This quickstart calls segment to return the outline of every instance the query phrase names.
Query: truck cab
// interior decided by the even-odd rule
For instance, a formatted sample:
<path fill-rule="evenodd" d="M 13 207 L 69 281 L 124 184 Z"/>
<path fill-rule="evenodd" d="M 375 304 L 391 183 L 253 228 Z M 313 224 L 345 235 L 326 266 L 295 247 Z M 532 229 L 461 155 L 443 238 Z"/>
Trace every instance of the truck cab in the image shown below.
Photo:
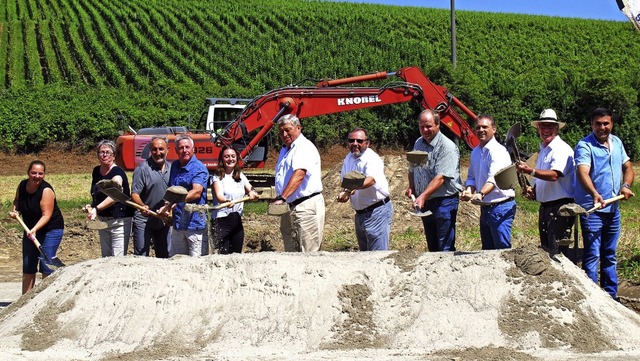
<path fill-rule="evenodd" d="M 171 161 L 177 159 L 174 143 L 177 136 L 182 133 L 188 133 L 194 140 L 194 150 L 198 159 L 203 162 L 211 172 L 217 169 L 218 155 L 224 130 L 233 122 L 246 105 L 250 103 L 252 99 L 232 98 L 206 98 L 205 103 L 205 109 L 196 126 L 201 129 L 192 129 L 181 126 L 167 126 L 142 128 L 137 131 L 133 130 L 118 137 L 116 141 L 117 154 L 116 163 L 125 170 L 130 171 L 150 156 L 150 142 L 153 136 L 165 136 L 169 142 L 167 159 Z M 244 159 L 244 168 L 263 168 L 267 157 L 268 137 L 265 137 L 256 149 Z M 245 138 L 250 138 L 252 134 L 245 135 L 247 136 L 237 140 L 232 144 L 240 153 L 245 147 Z"/>

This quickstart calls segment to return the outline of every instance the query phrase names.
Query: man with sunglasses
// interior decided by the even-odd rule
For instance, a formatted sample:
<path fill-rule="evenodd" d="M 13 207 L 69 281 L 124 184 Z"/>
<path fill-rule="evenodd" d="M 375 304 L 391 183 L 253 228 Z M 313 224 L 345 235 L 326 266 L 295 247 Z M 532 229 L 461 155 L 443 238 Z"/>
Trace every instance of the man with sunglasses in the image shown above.
<path fill-rule="evenodd" d="M 344 189 L 337 198 L 337 202 L 346 202 L 351 199 L 351 205 L 355 212 L 355 228 L 359 251 L 389 250 L 389 239 L 393 213 L 388 183 L 384 173 L 384 163 L 378 154 L 369 148 L 370 141 L 366 130 L 361 128 L 355 128 L 348 136 L 350 152 L 345 158 L 341 172 L 341 179 L 344 179 L 347 174 L 354 171 L 362 173 L 365 177 L 363 184 L 355 189 Z"/>
<path fill-rule="evenodd" d="M 440 116 L 435 110 L 425 109 L 418 115 L 418 123 L 421 137 L 416 140 L 413 150 L 428 152 L 427 163 L 415 165 L 409 168 L 408 177 L 409 186 L 405 193 L 407 197 L 415 196 L 414 207 L 419 207 L 421 212 L 431 211 L 433 215 L 422 217 L 422 219 L 429 252 L 446 251 L 455 251 L 455 227 L 459 202 L 459 194 L 463 189 L 461 182 L 459 166 L 459 151 L 455 143 L 440 132 Z"/>

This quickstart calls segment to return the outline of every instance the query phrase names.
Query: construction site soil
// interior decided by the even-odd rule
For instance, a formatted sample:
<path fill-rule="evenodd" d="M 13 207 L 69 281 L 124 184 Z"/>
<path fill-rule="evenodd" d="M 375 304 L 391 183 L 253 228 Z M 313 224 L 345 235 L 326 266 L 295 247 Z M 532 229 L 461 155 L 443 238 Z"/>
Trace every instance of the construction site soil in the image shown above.
<path fill-rule="evenodd" d="M 315 254 L 284 254 L 276 217 L 260 214 L 246 215 L 244 222 L 247 231 L 245 253 L 227 256 L 213 254 L 202 258 L 175 257 L 167 261 L 150 257 L 101 258 L 96 231 L 87 230 L 82 220 L 68 216 L 65 235 L 57 256 L 68 264 L 24 296 L 0 286 L 0 353 L 0 359 L 25 360 L 359 360 L 640 360 L 640 316 L 629 309 L 637 306 L 637 288 L 624 286 L 629 292 L 626 307 L 613 300 L 563 256 L 551 257 L 537 247 L 537 235 L 525 235 L 514 240 L 514 249 L 505 251 L 468 250 L 438 254 L 424 252 L 424 246 L 415 250 L 380 252 L 322 252 Z M 325 236 L 353 233 L 353 212 L 348 204 L 336 203 L 334 192 L 339 189 L 339 169 L 346 150 L 339 146 L 322 152 L 327 213 Z M 405 191 L 407 164 L 400 151 L 384 150 L 384 158 L 395 210 L 392 233 L 401 235 L 410 227 L 421 229 L 419 221 L 409 215 Z M 0 283 L 19 289 L 21 274 L 20 234 L 3 216 L 0 225 Z M 96 165 L 94 154 L 47 152 L 47 173 L 88 173 Z M 0 175 L 23 175 L 33 156 L 0 156 Z M 478 223 L 479 208 L 462 202 L 458 217 L 458 223 Z"/>

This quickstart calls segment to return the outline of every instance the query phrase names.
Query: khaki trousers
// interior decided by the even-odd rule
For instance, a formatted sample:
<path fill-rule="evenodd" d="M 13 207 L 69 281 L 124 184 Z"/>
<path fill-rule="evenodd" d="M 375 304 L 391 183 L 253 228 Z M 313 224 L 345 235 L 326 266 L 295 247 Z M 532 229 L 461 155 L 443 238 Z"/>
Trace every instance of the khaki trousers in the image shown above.
<path fill-rule="evenodd" d="M 306 200 L 292 208 L 290 212 L 281 216 L 281 221 L 280 228 L 284 244 L 284 248 L 285 252 L 315 252 L 319 251 L 322 243 L 325 219 L 325 203 L 322 193 Z"/>

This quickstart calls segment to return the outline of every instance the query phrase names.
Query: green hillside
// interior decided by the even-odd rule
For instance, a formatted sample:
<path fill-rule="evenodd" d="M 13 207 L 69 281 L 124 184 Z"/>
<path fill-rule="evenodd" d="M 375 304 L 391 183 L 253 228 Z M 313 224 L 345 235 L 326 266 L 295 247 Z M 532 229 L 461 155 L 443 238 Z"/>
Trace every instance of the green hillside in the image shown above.
<path fill-rule="evenodd" d="M 564 137 L 575 142 L 589 131 L 587 116 L 597 106 L 611 107 L 619 117 L 614 131 L 623 137 L 630 153 L 640 156 L 640 141 L 633 136 L 640 125 L 638 94 L 640 89 L 640 38 L 631 23 L 457 11 L 458 64 L 454 70 L 450 63 L 449 11 L 424 8 L 294 0 L 202 1 L 180 0 L 6 0 L 0 11 L 0 151 L 26 151 L 39 148 L 50 142 L 64 142 L 73 146 L 91 144 L 99 138 L 114 138 L 124 125 L 116 119 L 120 116 L 134 128 L 164 124 L 184 124 L 198 117 L 205 97 L 252 97 L 272 89 L 307 79 L 340 78 L 414 65 L 423 69 L 435 83 L 446 86 L 474 112 L 494 114 L 501 130 L 518 121 L 527 123 L 544 108 L 552 106 L 569 125 Z M 413 122 L 416 110 L 406 106 L 395 106 L 384 109 L 331 116 L 307 121 L 304 131 L 322 145 L 338 142 L 352 125 L 361 124 L 373 128 L 378 143 L 409 145 L 417 135 Z M 536 140 L 533 130 L 526 126 L 522 147 L 534 152 Z"/>

